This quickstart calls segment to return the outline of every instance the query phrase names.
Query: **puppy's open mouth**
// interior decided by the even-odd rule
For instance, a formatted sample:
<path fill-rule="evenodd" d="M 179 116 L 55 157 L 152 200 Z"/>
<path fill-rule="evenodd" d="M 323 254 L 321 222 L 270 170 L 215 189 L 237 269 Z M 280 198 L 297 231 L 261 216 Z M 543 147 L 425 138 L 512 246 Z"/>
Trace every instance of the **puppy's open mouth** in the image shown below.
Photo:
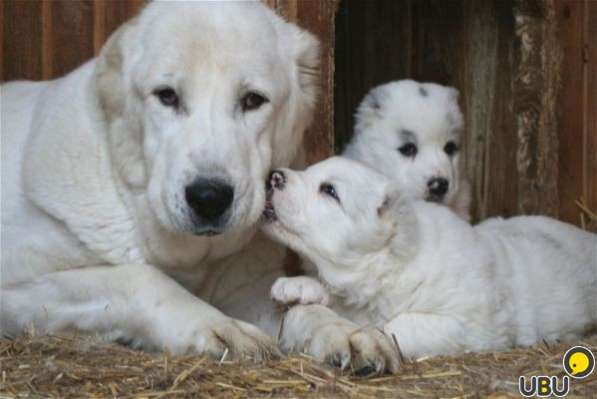
<path fill-rule="evenodd" d="M 263 213 L 263 217 L 265 221 L 269 222 L 273 222 L 277 220 L 277 216 L 276 215 L 275 210 L 271 201 L 266 201 L 265 207 Z"/>
<path fill-rule="evenodd" d="M 273 204 L 272 199 L 274 192 L 273 188 L 272 187 L 268 185 L 268 187 L 266 187 L 266 200 L 264 209 L 262 215 L 263 215 L 263 219 L 267 222 L 273 222 L 277 220 L 277 218 Z"/>
<path fill-rule="evenodd" d="M 429 202 L 433 202 L 435 203 L 442 204 L 445 198 L 444 196 L 439 196 L 431 194 L 429 194 L 426 198 L 425 196 L 425 200 Z"/>

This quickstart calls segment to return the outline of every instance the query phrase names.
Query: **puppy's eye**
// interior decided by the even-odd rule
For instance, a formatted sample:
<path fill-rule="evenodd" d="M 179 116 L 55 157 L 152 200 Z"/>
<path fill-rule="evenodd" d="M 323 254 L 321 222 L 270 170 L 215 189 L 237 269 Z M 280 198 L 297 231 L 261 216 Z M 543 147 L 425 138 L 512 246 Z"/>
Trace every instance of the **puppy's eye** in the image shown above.
<path fill-rule="evenodd" d="M 242 97 L 241 101 L 241 105 L 243 112 L 251 111 L 259 108 L 265 103 L 270 101 L 262 95 L 255 92 L 248 92 Z"/>
<path fill-rule="evenodd" d="M 449 141 L 444 147 L 444 152 L 449 156 L 453 156 L 459 149 L 457 144 L 452 141 Z"/>
<path fill-rule="evenodd" d="M 179 104 L 179 98 L 175 90 L 170 87 L 165 87 L 154 90 L 153 93 L 160 101 L 163 105 L 169 107 L 178 108 Z"/>
<path fill-rule="evenodd" d="M 407 143 L 398 148 L 398 149 L 401 154 L 407 157 L 413 157 L 417 154 L 418 150 L 416 145 L 413 143 Z"/>
<path fill-rule="evenodd" d="M 340 199 L 333 185 L 329 183 L 322 183 L 320 186 L 320 192 L 325 194 L 333 198 L 340 203 Z"/>

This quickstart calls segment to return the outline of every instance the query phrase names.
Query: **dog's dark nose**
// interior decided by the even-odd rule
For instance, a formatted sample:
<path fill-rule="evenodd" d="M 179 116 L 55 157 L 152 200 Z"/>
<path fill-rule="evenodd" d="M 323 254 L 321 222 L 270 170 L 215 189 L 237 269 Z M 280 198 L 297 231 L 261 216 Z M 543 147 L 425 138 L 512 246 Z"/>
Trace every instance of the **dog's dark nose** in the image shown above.
<path fill-rule="evenodd" d="M 447 192 L 449 188 L 449 181 L 444 178 L 433 178 L 428 181 L 428 186 L 430 194 L 437 197 L 443 197 Z"/>
<path fill-rule="evenodd" d="M 269 191 L 272 187 L 273 188 L 281 190 L 283 189 L 286 182 L 286 178 L 284 173 L 282 171 L 276 170 L 271 173 L 269 178 L 267 187 Z"/>
<path fill-rule="evenodd" d="M 207 221 L 213 222 L 218 218 L 223 215 L 230 206 L 233 200 L 234 194 L 233 188 L 220 180 L 212 179 L 198 179 L 186 187 L 185 192 L 185 198 L 188 204 L 193 210 L 195 214 Z"/>

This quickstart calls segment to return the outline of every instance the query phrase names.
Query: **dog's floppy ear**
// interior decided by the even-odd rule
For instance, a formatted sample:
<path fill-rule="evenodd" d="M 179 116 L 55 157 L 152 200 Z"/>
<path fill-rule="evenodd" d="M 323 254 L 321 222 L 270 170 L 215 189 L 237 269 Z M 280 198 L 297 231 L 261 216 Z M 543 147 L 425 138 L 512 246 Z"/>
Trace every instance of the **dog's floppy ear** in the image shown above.
<path fill-rule="evenodd" d="M 320 45 L 318 40 L 315 36 L 293 24 L 283 21 L 279 16 L 273 15 L 274 22 L 280 33 L 278 38 L 281 42 L 279 46 L 285 47 L 289 58 L 288 62 L 291 87 L 290 96 L 276 129 L 276 135 L 274 141 L 274 150 L 272 162 L 273 167 L 288 167 L 295 157 L 299 148 L 302 144 L 304 131 L 311 124 L 320 88 Z"/>
<path fill-rule="evenodd" d="M 464 122 L 462 112 L 461 112 L 458 100 L 459 100 L 459 92 L 456 88 L 452 87 L 446 87 L 447 93 L 447 98 L 446 102 L 448 111 L 447 118 L 448 122 L 452 129 L 459 131 L 463 129 Z"/>
<path fill-rule="evenodd" d="M 125 54 L 129 56 L 132 45 L 132 31 L 136 25 L 136 18 L 124 24 L 113 33 L 103 47 L 98 57 L 95 73 L 96 79 L 96 91 L 98 96 L 99 104 L 107 118 L 111 119 L 124 113 L 127 85 L 125 81 L 125 63 L 129 60 L 125 60 Z"/>
<path fill-rule="evenodd" d="M 450 86 L 451 87 L 447 87 L 448 92 L 448 96 L 450 100 L 456 103 L 458 103 L 459 95 L 460 95 L 459 90 L 454 87 Z"/>
<path fill-rule="evenodd" d="M 405 200 L 403 196 L 400 192 L 397 186 L 393 183 L 389 183 L 386 188 L 384 196 L 382 203 L 378 206 L 377 211 L 378 216 L 382 219 L 393 219 L 400 210 L 404 205 Z"/>
<path fill-rule="evenodd" d="M 142 148 L 142 128 L 141 121 L 135 118 L 136 113 L 129 110 L 132 104 L 128 103 L 136 96 L 133 85 L 130 71 L 132 63 L 140 57 L 141 51 L 138 40 L 136 41 L 138 16 L 123 25 L 112 35 L 104 46 L 98 57 L 95 73 L 95 90 L 100 110 L 106 123 L 109 144 L 112 148 L 113 160 L 117 169 L 126 181 L 133 186 L 140 187 L 146 183 L 146 174 Z"/>
<path fill-rule="evenodd" d="M 380 86 L 371 90 L 364 98 L 358 107 L 355 116 L 356 123 L 355 126 L 355 135 L 362 131 L 368 129 L 371 124 L 382 116 L 382 103 L 386 94 L 384 87 Z"/>
<path fill-rule="evenodd" d="M 297 68 L 297 75 L 298 85 L 302 93 L 303 97 L 302 101 L 314 109 L 320 88 L 320 45 L 319 41 L 314 35 L 309 32 L 299 28 L 294 25 L 290 25 L 294 31 L 293 34 L 295 45 L 293 53 L 293 57 Z"/>

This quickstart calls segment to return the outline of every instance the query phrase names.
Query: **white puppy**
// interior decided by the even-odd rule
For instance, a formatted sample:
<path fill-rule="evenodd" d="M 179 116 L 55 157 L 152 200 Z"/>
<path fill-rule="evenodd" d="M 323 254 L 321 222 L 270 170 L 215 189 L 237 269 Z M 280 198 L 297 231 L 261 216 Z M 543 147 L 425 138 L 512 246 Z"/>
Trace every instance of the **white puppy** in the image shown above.
<path fill-rule="evenodd" d="M 316 264 L 321 278 L 340 306 L 358 322 L 379 327 L 389 336 L 394 336 L 402 352 L 409 357 L 458 353 L 465 351 L 491 351 L 532 344 L 542 340 L 573 339 L 597 325 L 597 235 L 546 217 L 533 216 L 490 220 L 474 228 L 447 208 L 420 200 L 412 200 L 400 195 L 394 184 L 380 174 L 348 159 L 336 157 L 319 163 L 302 172 L 283 170 L 272 173 L 270 197 L 264 214 L 271 221 L 263 228 L 269 235 L 293 248 Z M 280 302 L 323 303 L 323 287 L 313 279 L 309 288 L 304 276 L 299 280 L 287 279 L 276 282 L 272 295 Z M 283 339 L 286 346 L 303 349 L 317 324 L 302 307 L 286 321 Z M 305 297 L 297 298 L 297 283 Z"/>
<path fill-rule="evenodd" d="M 362 162 L 396 181 L 403 194 L 447 205 L 467 221 L 470 217 L 470 185 L 465 177 L 464 160 L 460 155 L 460 145 L 463 126 L 463 120 L 458 103 L 458 93 L 456 89 L 432 83 L 421 83 L 410 80 L 401 80 L 379 86 L 370 91 L 358 107 L 354 136 L 342 155 Z"/>
<path fill-rule="evenodd" d="M 285 21 L 260 2 L 155 2 L 149 3 L 140 14 L 115 32 L 97 57 L 62 78 L 47 82 L 13 82 L 2 86 L 2 240 L 0 333 L 13 336 L 32 326 L 39 333 L 73 329 L 97 333 L 147 348 L 166 349 L 178 353 L 190 351 L 221 357 L 223 353 L 260 357 L 274 350 L 273 341 L 252 325 L 233 319 L 187 291 L 204 282 L 210 266 L 241 250 L 252 237 L 265 202 L 264 180 L 272 167 L 289 165 L 301 143 L 303 132 L 311 119 L 317 93 L 318 42 L 312 35 Z"/>

